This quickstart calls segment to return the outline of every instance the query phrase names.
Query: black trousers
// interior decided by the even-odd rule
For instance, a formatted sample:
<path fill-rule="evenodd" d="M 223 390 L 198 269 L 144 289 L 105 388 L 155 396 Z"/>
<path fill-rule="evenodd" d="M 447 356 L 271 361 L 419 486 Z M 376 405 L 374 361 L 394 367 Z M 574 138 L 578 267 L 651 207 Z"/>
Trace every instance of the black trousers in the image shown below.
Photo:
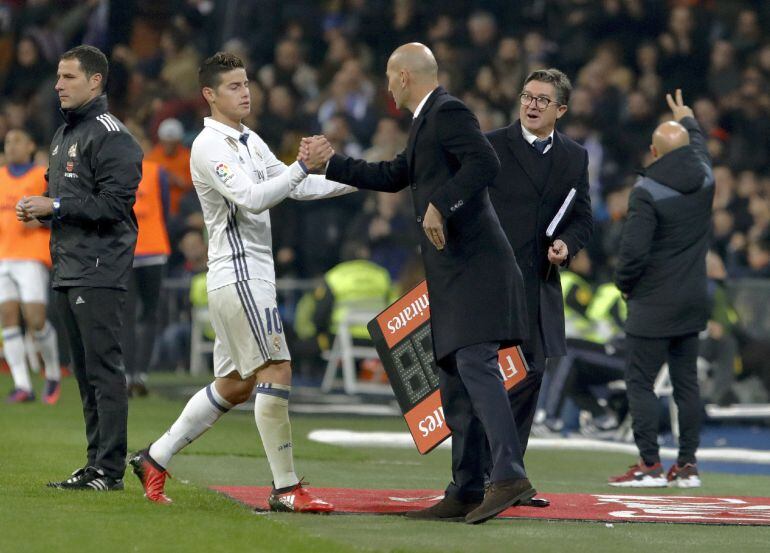
<path fill-rule="evenodd" d="M 159 264 L 133 268 L 130 276 L 126 301 L 126 317 L 121 338 L 121 342 L 125 359 L 126 375 L 129 380 L 142 380 L 142 375 L 148 372 L 156 339 L 158 323 L 158 309 L 160 298 L 160 292 L 165 269 L 165 264 Z"/>
<path fill-rule="evenodd" d="M 124 310 L 126 291 L 105 288 L 71 287 L 54 290 L 54 301 L 65 328 L 71 351 L 73 369 L 79 386 L 86 429 L 88 465 L 100 468 L 110 477 L 119 478 L 124 475 L 127 450 L 127 421 L 128 407 L 126 386 L 121 347 L 119 340 Z"/>
<path fill-rule="evenodd" d="M 523 456 L 526 452 L 532 425 L 536 412 L 539 395 L 542 384 L 545 365 L 548 361 L 543 358 L 537 360 L 532 356 L 525 354 L 529 370 L 526 377 L 509 392 L 509 399 L 511 408 L 517 427 L 517 434 Z"/>
<path fill-rule="evenodd" d="M 557 371 L 563 372 L 564 378 L 561 392 L 555 405 L 550 406 L 557 417 L 561 412 L 563 404 L 567 398 L 571 398 L 579 409 L 591 412 L 592 416 L 601 416 L 606 412 L 599 404 L 591 388 L 597 386 L 624 379 L 626 360 L 625 355 L 612 355 L 606 352 L 605 345 L 578 339 L 570 339 L 568 343 L 567 355 L 559 360 Z"/>
<path fill-rule="evenodd" d="M 445 494 L 465 502 L 479 501 L 483 498 L 486 473 L 490 465 L 489 482 L 526 478 L 517 430 L 497 362 L 499 344 L 490 342 L 478 344 L 459 349 L 446 357 L 439 362 L 439 379 L 441 398 L 447 424 L 452 431 L 452 481 L 446 490 Z"/>
<path fill-rule="evenodd" d="M 699 343 L 697 334 L 668 338 L 645 338 L 628 335 L 626 339 L 627 352 L 626 377 L 627 392 L 632 419 L 632 425 L 635 441 L 643 461 L 648 464 L 660 462 L 658 440 L 658 399 L 654 392 L 654 382 L 664 362 L 668 362 L 674 397 L 679 413 L 680 440 L 678 460 L 679 465 L 695 462 L 695 453 L 698 447 L 701 422 L 701 408 L 696 365 Z"/>

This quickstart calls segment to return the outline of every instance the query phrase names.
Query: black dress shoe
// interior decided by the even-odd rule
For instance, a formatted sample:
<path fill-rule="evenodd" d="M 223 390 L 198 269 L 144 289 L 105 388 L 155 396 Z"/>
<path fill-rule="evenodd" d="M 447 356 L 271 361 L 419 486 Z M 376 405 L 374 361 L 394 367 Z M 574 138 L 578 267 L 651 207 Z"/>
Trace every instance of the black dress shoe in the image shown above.
<path fill-rule="evenodd" d="M 411 519 L 420 520 L 428 520 L 452 522 L 462 522 L 466 520 L 466 515 L 481 505 L 481 502 L 474 502 L 466 503 L 452 497 L 445 497 L 440 501 L 432 506 L 422 510 L 406 512 L 404 516 Z"/>
<path fill-rule="evenodd" d="M 468 514 L 465 519 L 466 523 L 473 524 L 483 523 L 497 515 L 509 507 L 519 505 L 535 496 L 536 492 L 527 478 L 515 479 L 491 483 L 480 506 Z"/>
<path fill-rule="evenodd" d="M 533 497 L 520 503 L 519 506 L 526 507 L 545 508 L 550 506 L 550 500 L 545 498 Z"/>

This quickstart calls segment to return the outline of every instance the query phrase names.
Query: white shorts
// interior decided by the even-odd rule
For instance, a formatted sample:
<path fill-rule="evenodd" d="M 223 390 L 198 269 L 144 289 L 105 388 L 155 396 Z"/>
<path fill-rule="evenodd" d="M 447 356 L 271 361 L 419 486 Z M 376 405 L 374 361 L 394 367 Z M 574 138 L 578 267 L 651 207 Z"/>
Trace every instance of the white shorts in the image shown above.
<path fill-rule="evenodd" d="M 49 277 L 49 271 L 45 264 L 38 261 L 28 260 L 0 260 L 0 303 L 15 301 L 25 304 L 30 303 L 46 304 L 48 299 Z"/>
<path fill-rule="evenodd" d="M 259 278 L 232 284 L 208 292 L 209 312 L 212 326 L 216 334 L 214 349 L 214 373 L 216 377 L 223 377 L 236 370 L 244 380 L 270 361 L 287 361 L 291 359 L 283 330 L 283 326 L 277 307 L 275 285 Z"/>

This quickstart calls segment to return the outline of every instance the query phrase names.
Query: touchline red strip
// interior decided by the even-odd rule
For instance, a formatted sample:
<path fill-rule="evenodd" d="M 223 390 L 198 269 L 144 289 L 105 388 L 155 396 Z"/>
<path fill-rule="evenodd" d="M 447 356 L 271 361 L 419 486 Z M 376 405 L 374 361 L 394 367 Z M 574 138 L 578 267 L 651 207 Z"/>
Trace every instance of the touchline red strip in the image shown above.
<path fill-rule="evenodd" d="M 553 494 L 545 493 L 541 496 L 550 499 L 552 505 L 547 508 L 533 508 L 521 507 L 511 508 L 502 513 L 501 518 L 619 522 L 650 522 L 737 525 L 770 525 L 770 498 L 756 497 L 705 497 L 666 495 L 574 494 Z M 313 488 L 313 494 L 336 505 L 336 514 L 385 514 L 396 515 L 409 511 L 427 507 L 439 500 L 443 492 L 435 490 L 390 490 L 334 488 Z M 267 498 L 270 492 L 270 487 L 244 487 L 218 486 L 213 489 L 258 510 L 267 510 Z"/>

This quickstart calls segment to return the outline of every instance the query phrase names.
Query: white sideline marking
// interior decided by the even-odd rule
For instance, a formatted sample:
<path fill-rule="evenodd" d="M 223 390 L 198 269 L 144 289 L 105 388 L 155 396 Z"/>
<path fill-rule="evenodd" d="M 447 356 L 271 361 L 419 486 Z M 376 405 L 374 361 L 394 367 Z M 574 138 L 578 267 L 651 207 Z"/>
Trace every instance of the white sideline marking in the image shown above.
<path fill-rule="evenodd" d="M 331 430 L 321 429 L 312 431 L 307 435 L 310 440 L 327 444 L 351 447 L 371 447 L 414 448 L 414 443 L 408 432 L 360 432 L 345 430 Z M 529 439 L 529 448 L 541 450 L 562 450 L 616 452 L 638 455 L 638 451 L 635 445 L 580 438 L 558 439 L 534 438 Z M 770 451 L 739 448 L 700 448 L 696 454 L 700 460 L 770 464 Z M 676 458 L 678 451 L 674 448 L 660 448 L 660 455 L 666 458 Z M 438 447 L 448 449 L 451 445 L 451 437 Z"/>

